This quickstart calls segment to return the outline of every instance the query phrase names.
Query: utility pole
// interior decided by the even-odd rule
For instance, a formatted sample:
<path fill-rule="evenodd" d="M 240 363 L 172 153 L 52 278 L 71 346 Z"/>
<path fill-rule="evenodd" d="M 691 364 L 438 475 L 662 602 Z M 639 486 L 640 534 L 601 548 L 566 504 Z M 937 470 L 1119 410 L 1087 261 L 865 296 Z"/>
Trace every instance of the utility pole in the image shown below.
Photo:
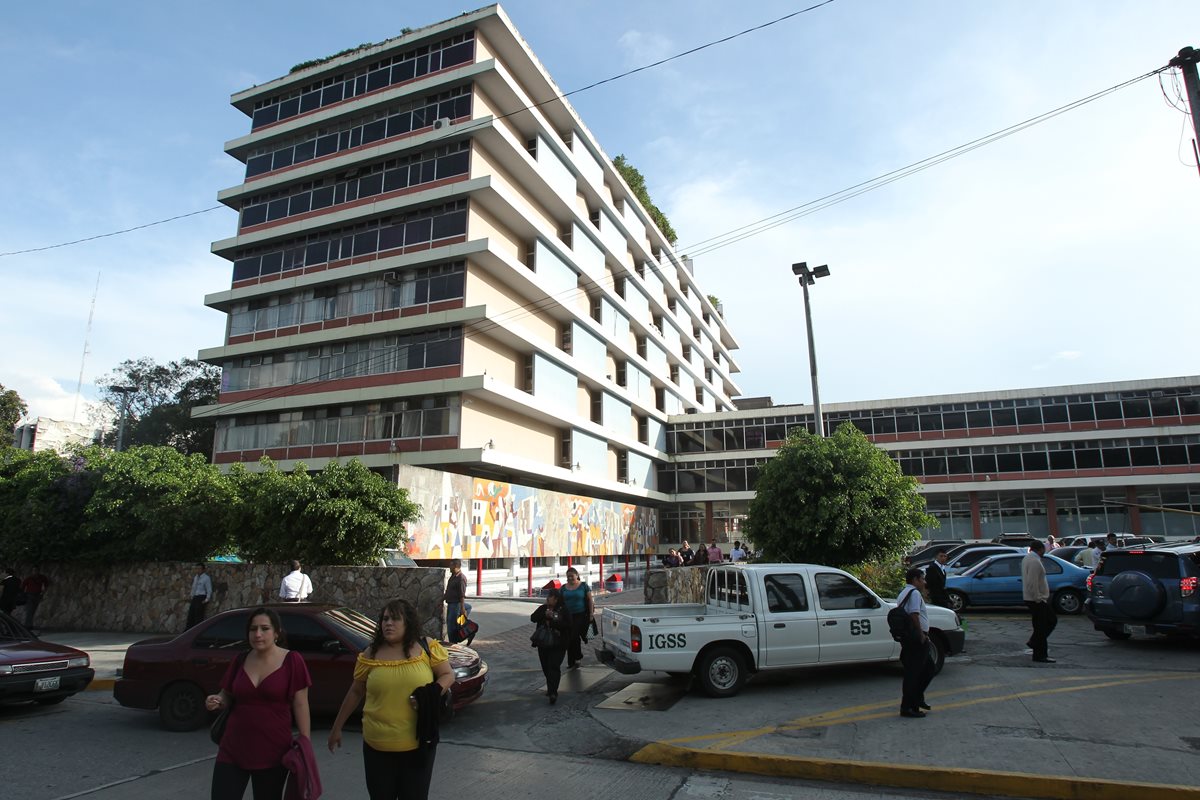
<path fill-rule="evenodd" d="M 811 381 L 814 411 L 814 425 L 816 436 L 824 437 L 823 421 L 819 395 L 816 358 L 808 286 L 815 282 L 816 278 L 825 277 L 830 274 L 829 266 L 824 265 L 809 269 L 805 261 L 792 265 L 793 274 L 797 276 L 802 287 L 807 331 Z"/>
<path fill-rule="evenodd" d="M 128 414 L 129 400 L 129 395 L 137 390 L 135 386 L 112 386 L 111 391 L 121 394 L 122 398 L 116 451 L 120 453 L 123 449 L 126 424 Z"/>
<path fill-rule="evenodd" d="M 1189 105 L 1189 109 L 1194 128 L 1195 136 L 1193 143 L 1193 148 L 1198 158 L 1198 166 L 1200 166 L 1200 77 L 1197 66 L 1200 61 L 1200 52 L 1191 47 L 1184 47 L 1179 51 L 1178 56 L 1169 62 L 1169 66 L 1179 68 L 1182 73 Z"/>

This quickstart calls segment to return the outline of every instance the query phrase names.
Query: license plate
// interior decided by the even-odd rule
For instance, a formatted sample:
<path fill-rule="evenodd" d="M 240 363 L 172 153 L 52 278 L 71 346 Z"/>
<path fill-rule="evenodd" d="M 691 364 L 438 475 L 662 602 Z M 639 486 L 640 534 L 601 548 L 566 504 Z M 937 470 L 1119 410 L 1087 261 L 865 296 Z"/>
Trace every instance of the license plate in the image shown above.
<path fill-rule="evenodd" d="M 61 676 L 39 678 L 35 680 L 34 691 L 38 692 L 58 690 L 60 688 Z"/>

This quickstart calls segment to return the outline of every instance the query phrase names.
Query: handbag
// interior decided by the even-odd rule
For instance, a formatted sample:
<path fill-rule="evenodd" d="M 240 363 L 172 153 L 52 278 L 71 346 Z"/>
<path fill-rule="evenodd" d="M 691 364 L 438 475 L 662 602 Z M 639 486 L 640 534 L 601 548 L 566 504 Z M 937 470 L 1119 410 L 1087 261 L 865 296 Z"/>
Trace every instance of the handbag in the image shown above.
<path fill-rule="evenodd" d="M 215 744 L 220 745 L 222 739 L 234 704 L 232 696 L 223 706 L 210 726 L 210 739 Z M 242 651 L 235 660 L 235 669 L 240 668 L 246 657 L 246 652 Z"/>
<path fill-rule="evenodd" d="M 558 647 L 560 635 L 558 631 L 543 623 L 539 623 L 531 637 L 531 646 L 539 648 L 548 647 Z"/>

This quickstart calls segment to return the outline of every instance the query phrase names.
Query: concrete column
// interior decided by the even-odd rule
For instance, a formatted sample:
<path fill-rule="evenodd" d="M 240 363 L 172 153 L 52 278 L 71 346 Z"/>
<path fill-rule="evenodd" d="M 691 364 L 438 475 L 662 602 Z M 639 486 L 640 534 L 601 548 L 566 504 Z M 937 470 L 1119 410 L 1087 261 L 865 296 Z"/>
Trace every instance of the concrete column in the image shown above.
<path fill-rule="evenodd" d="M 1053 489 L 1046 489 L 1045 494 L 1049 533 L 1057 539 L 1059 538 L 1059 533 L 1056 509 L 1055 494 Z"/>
<path fill-rule="evenodd" d="M 1140 513 L 1140 509 L 1135 505 L 1130 505 L 1126 507 L 1130 524 L 1130 529 L 1129 533 L 1136 535 L 1142 535 L 1142 523 Z M 1131 504 L 1136 504 L 1137 500 L 1136 488 L 1129 485 L 1126 489 L 1126 501 Z"/>
<path fill-rule="evenodd" d="M 974 539 L 981 539 L 982 535 L 980 513 L 979 501 L 977 492 L 968 492 L 971 515 L 972 535 Z"/>

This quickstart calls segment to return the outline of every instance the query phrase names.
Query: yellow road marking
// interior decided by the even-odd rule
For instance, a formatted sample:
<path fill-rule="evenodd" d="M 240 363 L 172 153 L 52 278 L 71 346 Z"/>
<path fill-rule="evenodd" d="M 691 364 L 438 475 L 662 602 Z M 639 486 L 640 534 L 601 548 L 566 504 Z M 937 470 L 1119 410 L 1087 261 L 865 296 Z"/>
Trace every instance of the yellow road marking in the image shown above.
<path fill-rule="evenodd" d="M 767 734 L 866 721 L 894 716 L 895 700 L 889 700 L 817 713 L 786 722 L 747 730 L 707 734 L 663 740 L 664 744 L 676 745 L 705 742 L 702 747 L 714 750 L 724 750 Z M 1184 673 L 1163 674 L 1128 677 L 1101 678 L 1100 682 L 1024 691 L 980 698 L 974 698 L 946 704 L 939 704 L 939 710 L 957 709 L 981 704 L 1096 689 L 1139 684 L 1165 680 L 1200 679 L 1200 674 Z M 977 691 L 995 688 L 1002 684 L 993 683 L 931 693 L 933 699 L 969 691 Z M 882 713 L 872 713 L 884 708 L 890 709 Z M 1086 676 L 1091 680 L 1097 680 L 1096 676 Z"/>

